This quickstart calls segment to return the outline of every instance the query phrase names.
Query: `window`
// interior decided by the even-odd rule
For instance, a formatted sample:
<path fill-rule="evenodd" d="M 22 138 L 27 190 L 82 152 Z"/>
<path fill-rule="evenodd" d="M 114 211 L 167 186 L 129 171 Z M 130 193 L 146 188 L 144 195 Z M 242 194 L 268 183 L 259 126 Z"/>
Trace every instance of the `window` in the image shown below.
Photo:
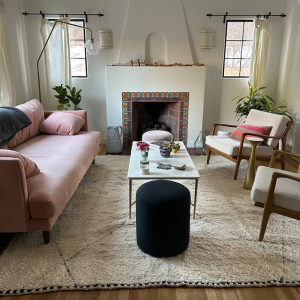
<path fill-rule="evenodd" d="M 245 78 L 249 77 L 250 73 L 251 60 L 252 54 L 252 49 L 254 34 L 254 22 L 250 20 L 240 21 L 227 20 L 226 25 L 225 47 L 224 52 L 223 77 L 232 78 Z"/>
<path fill-rule="evenodd" d="M 87 67 L 86 50 L 84 46 L 86 38 L 85 35 L 85 29 L 73 26 L 69 26 L 69 34 L 70 48 L 71 70 L 72 77 L 77 77 L 81 78 L 83 77 L 87 77 Z M 81 26 L 85 27 L 85 21 L 82 19 L 70 19 L 70 23 Z M 57 19 L 49 19 L 50 22 L 55 22 Z"/>
<path fill-rule="evenodd" d="M 71 26 L 70 25 L 69 30 L 70 47 L 71 69 L 72 77 L 87 77 L 87 69 L 86 50 L 84 46 L 85 42 L 85 30 L 82 28 Z M 81 19 L 72 19 L 71 22 L 73 24 L 85 27 L 85 21 Z"/>

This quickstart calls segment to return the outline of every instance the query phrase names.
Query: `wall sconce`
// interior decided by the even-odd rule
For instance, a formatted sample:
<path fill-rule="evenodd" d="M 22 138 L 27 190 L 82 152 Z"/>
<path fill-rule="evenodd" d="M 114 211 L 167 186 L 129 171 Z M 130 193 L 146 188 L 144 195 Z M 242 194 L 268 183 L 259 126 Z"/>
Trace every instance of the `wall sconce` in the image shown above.
<path fill-rule="evenodd" d="M 109 30 L 99 30 L 100 44 L 100 49 L 111 49 L 112 47 L 112 32 Z"/>
<path fill-rule="evenodd" d="M 203 30 L 202 32 L 201 30 L 200 41 L 200 48 L 203 49 L 212 49 L 212 35 L 213 31 L 211 30 Z"/>

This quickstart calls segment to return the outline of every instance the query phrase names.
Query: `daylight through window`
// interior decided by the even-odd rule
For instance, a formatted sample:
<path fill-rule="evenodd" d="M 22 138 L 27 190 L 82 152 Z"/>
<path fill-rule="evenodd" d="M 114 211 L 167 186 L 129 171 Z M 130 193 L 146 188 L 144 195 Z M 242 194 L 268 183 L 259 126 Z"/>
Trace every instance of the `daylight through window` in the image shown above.
<path fill-rule="evenodd" d="M 252 49 L 254 34 L 254 22 L 250 20 L 240 21 L 232 21 L 228 20 L 226 23 L 226 32 L 225 43 L 224 58 L 223 73 L 223 77 L 227 77 L 240 78 L 249 77 L 250 73 L 251 60 L 252 54 Z"/>
<path fill-rule="evenodd" d="M 73 26 L 69 26 L 70 51 L 71 65 L 71 69 L 72 77 L 87 77 L 87 70 L 86 51 L 84 46 L 85 42 L 85 30 L 82 28 L 75 27 Z M 70 23 L 81 26 L 85 26 L 85 21 L 83 20 L 76 20 L 72 19 Z"/>

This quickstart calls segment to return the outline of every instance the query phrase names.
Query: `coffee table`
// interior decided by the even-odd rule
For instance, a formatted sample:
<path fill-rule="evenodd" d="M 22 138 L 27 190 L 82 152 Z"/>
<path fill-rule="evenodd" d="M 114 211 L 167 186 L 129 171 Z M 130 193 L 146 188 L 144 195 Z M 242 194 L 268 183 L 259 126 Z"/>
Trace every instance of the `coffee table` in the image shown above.
<path fill-rule="evenodd" d="M 131 152 L 128 174 L 127 176 L 129 180 L 129 218 L 131 218 L 131 209 L 135 202 L 132 203 L 132 180 L 158 180 L 156 179 L 165 180 L 163 179 L 171 180 L 195 180 L 195 190 L 194 203 L 191 202 L 191 204 L 194 208 L 193 213 L 193 219 L 195 219 L 195 213 L 197 200 L 197 196 L 198 180 L 200 176 L 183 142 L 175 142 L 180 144 L 180 150 L 176 153 L 171 153 L 170 158 L 165 158 L 161 157 L 159 148 L 154 146 L 150 145 L 149 158 L 149 163 L 150 171 L 149 175 L 144 175 L 140 174 L 140 170 L 141 152 L 137 148 L 136 142 L 133 142 Z M 169 170 L 157 169 L 157 162 L 166 163 L 173 165 L 178 166 L 185 164 L 186 166 L 186 170 L 177 170 L 173 168 Z"/>

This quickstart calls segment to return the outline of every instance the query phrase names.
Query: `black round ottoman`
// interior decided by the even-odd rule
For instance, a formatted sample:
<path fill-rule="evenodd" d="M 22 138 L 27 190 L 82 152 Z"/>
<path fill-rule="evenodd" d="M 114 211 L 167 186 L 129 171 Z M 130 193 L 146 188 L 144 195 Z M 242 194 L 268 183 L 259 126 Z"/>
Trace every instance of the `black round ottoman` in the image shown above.
<path fill-rule="evenodd" d="M 155 257 L 168 257 L 177 255 L 183 252 L 187 248 L 189 243 L 190 223 L 190 192 L 186 187 L 176 182 L 163 180 L 156 180 L 144 184 L 137 190 L 136 197 L 136 218 L 137 244 L 143 252 Z"/>

